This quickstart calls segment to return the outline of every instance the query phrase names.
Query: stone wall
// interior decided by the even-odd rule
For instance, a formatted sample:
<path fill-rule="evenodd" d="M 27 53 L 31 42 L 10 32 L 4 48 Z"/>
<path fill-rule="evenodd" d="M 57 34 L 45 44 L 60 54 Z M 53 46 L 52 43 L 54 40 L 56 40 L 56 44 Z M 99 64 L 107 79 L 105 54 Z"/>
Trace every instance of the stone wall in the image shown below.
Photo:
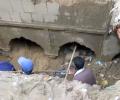
<path fill-rule="evenodd" d="M 109 20 L 110 20 L 109 12 L 111 8 L 111 0 L 59 0 L 1 0 L 0 7 L 0 47 L 4 49 L 9 49 L 9 44 L 12 39 L 23 37 L 36 43 L 41 46 L 44 50 L 45 54 L 57 56 L 59 50 L 61 46 L 70 42 L 76 42 L 80 44 L 90 48 L 94 51 L 95 51 L 97 55 L 101 55 L 102 47 L 103 42 L 105 33 L 107 32 Z"/>

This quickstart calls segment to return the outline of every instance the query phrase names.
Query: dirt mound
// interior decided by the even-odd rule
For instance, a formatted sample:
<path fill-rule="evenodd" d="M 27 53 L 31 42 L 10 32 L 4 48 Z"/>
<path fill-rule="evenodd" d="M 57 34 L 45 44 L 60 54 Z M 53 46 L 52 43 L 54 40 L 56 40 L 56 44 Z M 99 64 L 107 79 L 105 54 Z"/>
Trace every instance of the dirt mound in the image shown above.
<path fill-rule="evenodd" d="M 92 69 L 95 75 L 97 80 L 97 84 L 98 84 L 104 87 L 109 86 L 115 84 L 119 79 L 120 81 L 120 60 L 119 58 L 117 62 L 117 60 L 106 62 L 95 59 L 94 61 L 86 65 L 88 68 Z"/>
<path fill-rule="evenodd" d="M 0 72 L 0 93 L 1 97 L 0 98 L 3 100 L 40 100 L 38 99 L 45 100 L 119 100 L 120 94 L 120 82 L 118 81 L 115 85 L 108 87 L 103 90 L 101 90 L 99 86 L 96 85 L 92 86 L 85 84 L 80 83 L 82 82 L 74 81 L 68 82 L 68 80 L 65 84 L 63 81 L 64 80 L 57 77 L 52 77 L 47 75 L 41 74 L 37 74 L 29 75 L 29 76 L 7 72 Z"/>

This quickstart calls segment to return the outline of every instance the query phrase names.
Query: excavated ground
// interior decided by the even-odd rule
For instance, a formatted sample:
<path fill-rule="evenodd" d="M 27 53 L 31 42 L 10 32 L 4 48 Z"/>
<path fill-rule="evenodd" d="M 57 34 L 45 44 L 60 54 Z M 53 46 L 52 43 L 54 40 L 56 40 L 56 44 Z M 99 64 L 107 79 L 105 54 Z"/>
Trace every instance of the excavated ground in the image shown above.
<path fill-rule="evenodd" d="M 18 57 L 23 56 L 27 57 L 32 59 L 34 64 L 34 71 L 35 73 L 38 72 L 45 70 L 53 70 L 53 71 L 58 69 L 62 66 L 61 65 L 65 63 L 71 55 L 67 57 L 63 55 L 62 50 L 60 53 L 59 57 L 55 58 L 51 58 L 45 55 L 44 54 L 43 50 L 38 46 L 33 45 L 31 46 L 24 45 L 18 44 L 13 46 L 14 48 L 10 54 L 6 56 L 2 55 L 0 56 L 0 60 L 2 60 L 9 59 L 11 63 L 15 66 L 16 70 L 20 70 L 18 69 L 20 68 L 17 62 Z M 120 80 L 120 59 L 113 61 L 115 62 L 111 61 L 107 62 L 101 61 L 99 59 L 93 58 L 95 59 L 91 62 L 90 63 L 86 62 L 86 67 L 88 67 L 92 69 L 95 75 L 97 80 L 97 84 L 98 84 L 104 87 L 114 84 L 116 81 Z"/>
<path fill-rule="evenodd" d="M 0 92 L 1 98 L 3 98 L 3 100 L 39 100 L 39 98 L 43 98 L 40 100 L 59 100 L 59 98 L 62 98 L 62 100 L 120 100 L 119 95 L 120 97 L 120 81 L 119 83 L 120 77 L 120 59 L 113 61 L 115 62 L 111 61 L 107 62 L 101 61 L 97 58 L 93 58 L 95 59 L 91 62 L 86 62 L 86 67 L 88 67 L 92 69 L 96 77 L 98 86 L 94 86 L 92 87 L 75 81 L 71 82 L 67 82 L 67 84 L 69 84 L 67 88 L 67 93 L 66 91 L 66 87 L 64 86 L 63 79 L 55 77 L 51 77 L 47 75 L 39 74 L 33 74 L 29 76 L 23 75 L 19 73 L 15 74 L 16 73 L 12 73 L 0 72 L 0 90 L 2 90 L 2 92 Z M 44 70 L 48 71 L 49 70 L 55 70 L 60 68 L 62 64 L 63 64 L 68 60 L 69 56 L 67 55 L 68 57 L 64 56 L 63 51 L 60 51 L 59 57 L 54 58 L 50 58 L 44 54 L 43 50 L 38 46 L 34 45 L 31 46 L 18 44 L 16 45 L 12 45 L 12 52 L 6 53 L 10 55 L 2 55 L 0 56 L 0 60 L 10 60 L 11 63 L 15 66 L 16 70 L 19 70 L 19 66 L 17 62 L 18 57 L 23 56 L 27 57 L 32 59 L 34 64 L 34 71 L 35 73 Z M 5 95 L 8 94 L 7 96 Z"/>
<path fill-rule="evenodd" d="M 57 77 L 53 77 L 43 74 L 35 74 L 27 76 L 19 73 L 5 72 L 0 72 L 0 99 L 3 100 L 40 100 L 120 100 L 120 81 L 119 81 L 114 85 L 111 86 L 104 89 L 101 89 L 99 85 L 90 86 L 86 84 L 82 84 L 81 82 L 75 81 L 65 81 L 62 79 Z"/>

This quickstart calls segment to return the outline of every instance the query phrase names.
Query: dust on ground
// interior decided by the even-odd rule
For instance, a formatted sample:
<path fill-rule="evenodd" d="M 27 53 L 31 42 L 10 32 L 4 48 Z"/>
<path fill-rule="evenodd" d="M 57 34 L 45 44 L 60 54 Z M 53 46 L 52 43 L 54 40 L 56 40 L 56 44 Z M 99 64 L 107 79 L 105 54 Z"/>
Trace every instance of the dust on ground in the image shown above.
<path fill-rule="evenodd" d="M 120 80 L 120 58 L 118 62 L 110 61 L 106 62 L 97 60 L 98 59 L 94 59 L 91 63 L 85 65 L 87 66 L 87 67 L 92 69 L 95 75 L 97 80 L 97 84 L 98 84 L 104 87 L 112 85 L 117 81 Z M 102 63 L 100 64 L 96 63 L 98 62 Z"/>
<path fill-rule="evenodd" d="M 24 74 L 8 72 L 0 72 L 0 91 L 1 100 L 41 100 L 39 99 L 44 100 L 119 100 L 120 98 L 120 82 L 119 80 L 116 84 L 101 90 L 100 86 L 96 85 L 91 86 L 86 84 L 82 84 L 81 82 L 75 81 L 64 81 L 63 79 L 56 77 L 52 77 L 48 75 L 42 74 L 24 75 Z"/>

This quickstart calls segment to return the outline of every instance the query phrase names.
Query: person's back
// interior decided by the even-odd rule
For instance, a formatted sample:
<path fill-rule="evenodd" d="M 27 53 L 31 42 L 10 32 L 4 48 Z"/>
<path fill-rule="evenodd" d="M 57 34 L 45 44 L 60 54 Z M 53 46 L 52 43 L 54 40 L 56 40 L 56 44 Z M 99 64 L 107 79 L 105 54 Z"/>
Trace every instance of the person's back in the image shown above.
<path fill-rule="evenodd" d="M 79 57 L 75 57 L 73 60 L 73 64 L 71 65 L 69 73 L 74 75 L 74 79 L 83 82 L 81 83 L 86 83 L 91 85 L 96 84 L 96 80 L 91 70 L 87 68 L 84 67 L 84 63 L 85 63 L 84 59 L 78 56 Z"/>
<path fill-rule="evenodd" d="M 15 69 L 13 65 L 8 61 L 0 61 L 0 71 L 15 71 Z"/>
<path fill-rule="evenodd" d="M 18 62 L 21 68 L 23 73 L 28 75 L 32 73 L 33 69 L 33 65 L 34 67 L 32 60 L 24 57 L 19 57 Z"/>
<path fill-rule="evenodd" d="M 91 85 L 96 84 L 96 80 L 91 70 L 87 68 L 86 67 L 83 71 L 75 75 L 74 74 L 74 79 L 82 82 L 82 83 L 86 83 Z"/>

